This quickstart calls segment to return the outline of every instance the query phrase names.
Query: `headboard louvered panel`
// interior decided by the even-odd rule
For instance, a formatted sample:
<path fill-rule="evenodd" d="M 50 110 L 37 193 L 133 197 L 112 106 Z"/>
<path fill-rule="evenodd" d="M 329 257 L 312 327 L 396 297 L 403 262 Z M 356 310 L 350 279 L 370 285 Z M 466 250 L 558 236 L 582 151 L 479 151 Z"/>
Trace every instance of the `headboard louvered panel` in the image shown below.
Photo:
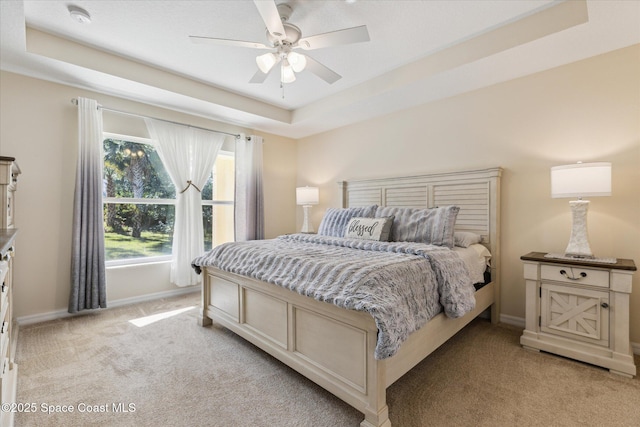
<path fill-rule="evenodd" d="M 382 199 L 382 190 L 374 188 L 375 189 L 366 189 L 354 190 L 349 192 L 349 207 L 356 207 L 372 205 L 376 204 L 381 205 L 383 204 Z"/>
<path fill-rule="evenodd" d="M 488 247 L 492 254 L 491 269 L 492 280 L 496 285 L 496 297 L 499 298 L 500 247 L 500 182 L 502 171 L 501 167 L 489 169 L 431 174 L 414 176 L 341 181 L 343 207 L 352 207 L 376 204 L 383 206 L 429 208 L 439 206 L 455 205 L 461 207 L 456 222 L 456 231 L 471 231 L 483 236 L 483 244 Z"/>
<path fill-rule="evenodd" d="M 384 194 L 385 196 L 382 205 L 392 207 L 400 207 L 421 208 L 425 207 L 425 200 L 427 200 L 428 194 L 428 188 L 425 184 L 421 186 L 413 187 L 386 188 Z"/>
<path fill-rule="evenodd" d="M 429 207 L 455 205 L 460 207 L 455 227 L 457 231 L 469 231 L 482 235 L 484 240 L 490 242 L 489 205 L 490 197 L 489 195 L 490 189 L 488 181 L 483 183 L 470 183 L 438 185 L 433 185 L 433 199 Z"/>

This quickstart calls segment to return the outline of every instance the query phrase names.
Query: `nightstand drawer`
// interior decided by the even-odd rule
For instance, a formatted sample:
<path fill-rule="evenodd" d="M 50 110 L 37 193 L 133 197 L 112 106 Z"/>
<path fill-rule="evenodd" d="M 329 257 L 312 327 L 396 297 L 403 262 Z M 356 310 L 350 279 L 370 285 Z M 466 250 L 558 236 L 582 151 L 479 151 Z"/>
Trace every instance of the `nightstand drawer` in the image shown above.
<path fill-rule="evenodd" d="M 578 266 L 556 265 L 542 264 L 540 274 L 542 280 L 550 280 L 558 282 L 609 288 L 609 271 L 587 268 Z"/>

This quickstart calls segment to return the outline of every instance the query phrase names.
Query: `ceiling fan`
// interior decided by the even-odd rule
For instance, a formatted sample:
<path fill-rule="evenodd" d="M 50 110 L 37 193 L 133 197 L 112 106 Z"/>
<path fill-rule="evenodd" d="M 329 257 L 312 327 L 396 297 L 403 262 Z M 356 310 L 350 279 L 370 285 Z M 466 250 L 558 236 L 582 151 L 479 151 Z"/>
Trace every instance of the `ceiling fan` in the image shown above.
<path fill-rule="evenodd" d="M 300 72 L 306 69 L 330 84 L 334 83 L 341 78 L 339 74 L 307 55 L 296 52 L 295 49 L 310 50 L 339 45 L 370 41 L 369 35 L 365 25 L 306 37 L 302 37 L 302 32 L 298 27 L 288 22 L 293 10 L 289 4 L 284 3 L 276 5 L 275 1 L 253 0 L 267 28 L 268 45 L 262 43 L 197 36 L 189 36 L 192 42 L 197 43 L 223 45 L 266 50 L 270 51 L 255 57 L 259 69 L 251 79 L 249 83 L 263 83 L 274 68 L 276 64 L 280 63 L 281 83 L 290 83 L 296 80 L 295 73 Z"/>

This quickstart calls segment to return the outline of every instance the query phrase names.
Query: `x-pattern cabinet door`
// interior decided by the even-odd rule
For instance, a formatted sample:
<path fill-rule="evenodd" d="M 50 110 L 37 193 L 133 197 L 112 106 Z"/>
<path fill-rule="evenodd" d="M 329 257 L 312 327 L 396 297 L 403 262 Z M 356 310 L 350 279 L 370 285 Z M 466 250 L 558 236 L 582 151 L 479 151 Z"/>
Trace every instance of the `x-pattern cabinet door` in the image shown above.
<path fill-rule="evenodd" d="M 609 346 L 609 293 L 600 291 L 542 282 L 541 287 L 541 331 L 568 337 L 603 346 Z"/>

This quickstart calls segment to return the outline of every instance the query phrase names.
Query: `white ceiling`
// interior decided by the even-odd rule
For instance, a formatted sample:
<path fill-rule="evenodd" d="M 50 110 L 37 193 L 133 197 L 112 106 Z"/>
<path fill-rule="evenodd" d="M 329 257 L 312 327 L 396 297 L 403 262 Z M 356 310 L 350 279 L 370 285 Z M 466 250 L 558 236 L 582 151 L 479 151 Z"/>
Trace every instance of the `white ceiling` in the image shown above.
<path fill-rule="evenodd" d="M 295 138 L 302 137 L 569 63 L 640 42 L 640 0 L 572 0 L 567 2 L 543 0 L 372 1 L 317 1 L 287 0 L 294 10 L 289 21 L 301 28 L 303 37 L 366 24 L 372 41 L 309 51 L 309 55 L 343 76 L 331 86 L 309 72 L 297 73 L 297 80 L 281 89 L 277 72 L 260 85 L 247 83 L 257 69 L 254 58 L 264 50 L 190 43 L 189 34 L 267 43 L 264 24 L 253 1 L 30 1 L 0 0 L 0 29 L 1 69 L 108 94 Z M 73 4 L 90 12 L 92 22 L 83 26 L 70 18 L 67 7 Z"/>

